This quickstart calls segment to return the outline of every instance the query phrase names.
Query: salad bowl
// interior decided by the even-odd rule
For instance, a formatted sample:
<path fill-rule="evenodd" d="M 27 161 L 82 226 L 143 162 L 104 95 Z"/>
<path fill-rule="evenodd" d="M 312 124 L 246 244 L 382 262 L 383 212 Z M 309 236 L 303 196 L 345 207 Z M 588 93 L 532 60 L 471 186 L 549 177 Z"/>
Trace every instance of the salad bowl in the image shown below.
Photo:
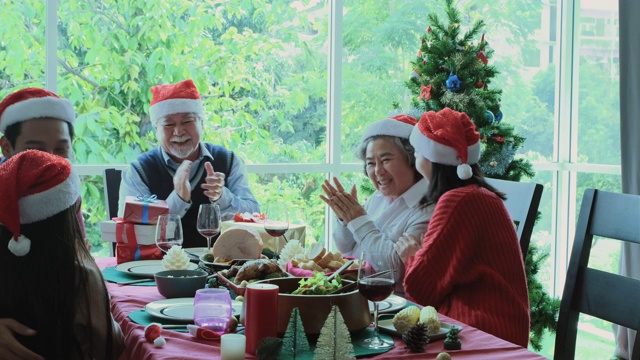
<path fill-rule="evenodd" d="M 300 285 L 300 280 L 307 280 L 309 278 L 291 277 L 260 280 L 259 283 L 267 283 L 279 285 L 278 306 L 278 332 L 281 337 L 285 332 L 293 309 L 297 307 L 306 333 L 311 338 L 318 336 L 333 305 L 337 305 L 348 329 L 352 332 L 364 329 L 371 324 L 371 316 L 367 300 L 356 289 L 344 293 L 320 295 L 300 295 L 292 294 Z M 342 280 L 342 285 L 346 286 L 353 281 Z"/>

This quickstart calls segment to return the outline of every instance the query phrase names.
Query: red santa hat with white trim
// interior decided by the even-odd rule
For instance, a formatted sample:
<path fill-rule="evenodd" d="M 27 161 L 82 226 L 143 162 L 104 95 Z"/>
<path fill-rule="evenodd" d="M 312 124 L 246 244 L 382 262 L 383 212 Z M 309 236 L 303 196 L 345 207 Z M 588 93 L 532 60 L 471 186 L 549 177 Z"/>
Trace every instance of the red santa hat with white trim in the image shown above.
<path fill-rule="evenodd" d="M 154 124 L 161 118 L 168 115 L 180 113 L 196 113 L 202 115 L 203 109 L 200 95 L 195 85 L 191 79 L 188 79 L 175 84 L 159 85 L 151 88 L 152 96 L 152 100 L 149 108 L 151 123 Z"/>
<path fill-rule="evenodd" d="M 356 155 L 359 157 L 362 153 L 367 139 L 377 136 L 391 136 L 408 139 L 411 133 L 411 132 L 417 121 L 413 116 L 405 114 L 398 114 L 400 115 L 393 116 L 371 123 L 365 127 L 362 137 L 361 144 L 357 149 Z"/>
<path fill-rule="evenodd" d="M 366 126 L 363 133 L 362 139 L 363 143 L 367 139 L 374 136 L 393 136 L 408 139 L 417 121 L 416 118 L 406 114 L 400 114 L 395 116 L 386 118 L 372 123 Z"/>
<path fill-rule="evenodd" d="M 470 118 L 465 113 L 455 111 L 449 108 L 445 108 L 438 112 L 430 111 L 423 114 L 410 135 L 410 142 L 416 151 L 432 162 L 453 166 L 457 166 L 458 177 L 463 180 L 471 179 L 472 173 L 471 165 L 476 164 L 479 160 L 481 151 L 480 136 Z"/>
<path fill-rule="evenodd" d="M 20 257 L 28 254 L 31 248 L 31 240 L 21 233 L 21 226 L 44 220 L 67 209 L 76 203 L 80 194 L 80 181 L 78 177 L 73 171 L 71 165 L 67 159 L 51 154 L 37 150 L 26 150 L 10 158 L 0 166 L 0 192 L 2 196 L 0 203 L 0 224 L 12 233 L 13 237 L 8 244 L 8 249 L 15 255 Z"/>
<path fill-rule="evenodd" d="M 41 118 L 53 118 L 65 121 L 73 125 L 76 117 L 75 110 L 71 102 L 67 99 L 61 98 L 56 94 L 50 91 L 40 88 L 26 88 L 17 91 L 4 98 L 0 104 L 0 132 L 4 133 L 8 126 L 21 122 Z"/>

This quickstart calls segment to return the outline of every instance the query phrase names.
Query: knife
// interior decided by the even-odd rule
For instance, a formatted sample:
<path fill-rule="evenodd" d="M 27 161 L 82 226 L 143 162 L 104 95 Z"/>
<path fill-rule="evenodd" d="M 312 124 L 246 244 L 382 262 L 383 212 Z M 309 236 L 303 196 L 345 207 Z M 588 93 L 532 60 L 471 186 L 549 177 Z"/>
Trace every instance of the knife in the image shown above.
<path fill-rule="evenodd" d="M 121 285 L 125 285 L 139 283 L 146 282 L 150 282 L 155 281 L 152 279 L 138 279 L 134 280 L 120 282 L 116 282 L 116 284 Z"/>

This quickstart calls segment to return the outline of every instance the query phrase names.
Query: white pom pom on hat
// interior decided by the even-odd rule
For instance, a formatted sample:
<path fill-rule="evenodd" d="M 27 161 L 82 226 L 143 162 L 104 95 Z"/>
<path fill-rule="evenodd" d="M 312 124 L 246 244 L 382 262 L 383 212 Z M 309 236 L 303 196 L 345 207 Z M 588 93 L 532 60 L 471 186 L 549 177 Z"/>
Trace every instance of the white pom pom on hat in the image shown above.
<path fill-rule="evenodd" d="M 195 85 L 191 79 L 188 79 L 174 84 L 158 85 L 151 88 L 152 95 L 152 99 L 149 110 L 151 122 L 153 125 L 161 118 L 168 115 L 180 113 L 196 113 L 202 115 L 203 109 L 200 95 Z"/>
<path fill-rule="evenodd" d="M 445 108 L 438 112 L 430 111 L 423 114 L 417 124 L 413 129 L 409 139 L 416 151 L 429 160 L 436 163 L 457 167 L 457 174 L 460 179 L 466 180 L 472 177 L 473 173 L 470 165 L 476 164 L 480 157 L 480 135 L 476 130 L 475 125 L 465 113 L 455 111 L 449 108 Z"/>
<path fill-rule="evenodd" d="M 0 224 L 12 233 L 13 237 L 8 244 L 8 248 L 14 255 L 19 257 L 27 255 L 33 245 L 32 240 L 22 234 L 21 225 L 31 224 L 51 217 L 67 209 L 76 203 L 80 194 L 80 182 L 67 159 L 37 150 L 26 150 L 10 158 L 0 166 L 0 193 L 4 194 L 0 205 Z"/>

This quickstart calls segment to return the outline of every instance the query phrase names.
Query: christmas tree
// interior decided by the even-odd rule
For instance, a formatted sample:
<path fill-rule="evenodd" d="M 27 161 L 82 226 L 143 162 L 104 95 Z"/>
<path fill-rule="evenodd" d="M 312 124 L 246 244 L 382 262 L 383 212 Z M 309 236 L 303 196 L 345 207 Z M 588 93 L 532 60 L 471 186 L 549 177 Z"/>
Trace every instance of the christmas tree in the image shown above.
<path fill-rule="evenodd" d="M 407 85 L 413 94 L 412 106 L 419 109 L 439 111 L 445 107 L 464 112 L 472 119 L 481 135 L 483 150 L 479 163 L 485 174 L 490 177 L 518 181 L 524 176 L 531 178 L 534 174 L 531 164 L 525 159 L 515 159 L 516 152 L 522 145 L 525 139 L 516 134 L 512 126 L 503 121 L 503 115 L 500 109 L 501 90 L 492 84 L 492 80 L 499 72 L 489 63 L 494 51 L 490 48 L 483 32 L 484 24 L 483 20 L 478 20 L 462 35 L 461 14 L 451 0 L 446 0 L 446 11 L 450 24 L 443 24 L 436 14 L 428 14 L 429 26 L 421 39 L 422 44 L 416 58 L 412 63 L 414 70 Z"/>
<path fill-rule="evenodd" d="M 342 360 L 355 359 L 353 346 L 351 342 L 350 334 L 338 307 L 334 305 L 329 313 L 319 336 L 314 355 L 314 360 Z"/>
<path fill-rule="evenodd" d="M 436 14 L 428 14 L 429 26 L 421 37 L 421 44 L 416 58 L 411 62 L 413 70 L 406 84 L 412 93 L 411 107 L 420 111 L 438 111 L 446 107 L 465 113 L 471 118 L 481 136 L 482 152 L 479 164 L 486 176 L 493 178 L 520 181 L 522 177 L 532 178 L 535 174 L 530 163 L 525 158 L 516 158 L 516 153 L 526 139 L 517 134 L 512 126 L 507 123 L 508 114 L 504 115 L 501 110 L 501 91 L 497 85 L 492 82 L 498 71 L 490 62 L 494 52 L 490 47 L 484 32 L 484 21 L 476 20 L 464 33 L 461 24 L 461 15 L 453 0 L 446 0 L 445 10 L 448 20 L 448 24 L 443 23 Z M 526 257 L 525 266 L 527 274 L 529 289 L 531 311 L 531 346 L 537 350 L 541 350 L 541 339 L 545 329 L 554 333 L 556 325 L 556 316 L 560 301 L 550 298 L 536 278 L 537 267 L 547 254 L 538 254 L 536 246 L 531 246 Z M 394 107 L 399 108 L 399 104 L 394 102 Z"/>
<path fill-rule="evenodd" d="M 304 330 L 303 324 L 299 313 L 299 309 L 296 307 L 292 311 L 286 331 L 284 335 L 282 347 L 280 353 L 282 359 L 287 358 L 294 359 L 299 358 L 309 352 L 311 351 L 310 346 Z"/>

